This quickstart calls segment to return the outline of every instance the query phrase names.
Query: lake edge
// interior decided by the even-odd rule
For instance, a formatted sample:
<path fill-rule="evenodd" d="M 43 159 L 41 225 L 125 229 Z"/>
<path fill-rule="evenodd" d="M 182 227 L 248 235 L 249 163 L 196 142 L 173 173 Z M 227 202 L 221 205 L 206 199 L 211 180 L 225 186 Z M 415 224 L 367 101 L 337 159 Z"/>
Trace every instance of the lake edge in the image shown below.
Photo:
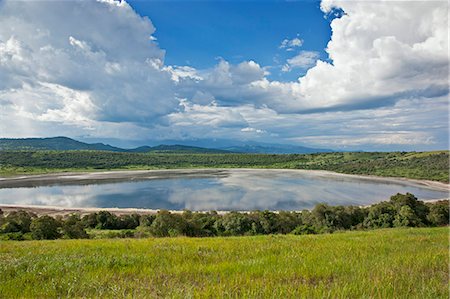
<path fill-rule="evenodd" d="M 437 181 L 412 179 L 401 177 L 389 177 L 370 175 L 359 175 L 340 173 L 331 171 L 321 170 L 289 169 L 261 168 L 189 168 L 185 169 L 171 169 L 149 170 L 120 170 L 89 172 L 71 172 L 55 173 L 32 175 L 25 175 L 10 177 L 0 177 L 0 188 L 17 188 L 16 183 L 25 182 L 29 183 L 40 182 L 48 182 L 48 184 L 41 184 L 40 186 L 60 185 L 57 183 L 71 183 L 75 184 L 81 181 L 103 181 L 107 183 L 111 180 L 116 180 L 125 181 L 132 178 L 137 174 L 143 175 L 144 174 L 152 175 L 152 177 L 143 177 L 144 180 L 149 180 L 161 178 L 166 179 L 176 178 L 180 176 L 193 176 L 198 177 L 225 174 L 228 172 L 266 172 L 291 173 L 305 173 L 333 177 L 351 178 L 363 180 L 404 184 L 440 191 L 445 191 L 450 192 L 450 184 Z"/>

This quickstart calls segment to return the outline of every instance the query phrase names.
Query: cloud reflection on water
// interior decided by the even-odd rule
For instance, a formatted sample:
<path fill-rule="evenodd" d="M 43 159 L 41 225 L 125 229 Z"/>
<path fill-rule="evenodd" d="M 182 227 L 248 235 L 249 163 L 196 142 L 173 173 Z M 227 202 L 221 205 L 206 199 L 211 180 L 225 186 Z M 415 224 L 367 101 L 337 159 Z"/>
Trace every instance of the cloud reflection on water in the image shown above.
<path fill-rule="evenodd" d="M 286 210 L 299 210 L 312 207 L 319 202 L 324 202 L 335 205 L 365 205 L 388 199 L 392 195 L 398 192 L 402 193 L 411 192 L 421 199 L 445 198 L 449 195 L 444 192 L 404 183 L 364 179 L 355 177 L 326 175 L 318 173 L 287 171 L 267 171 L 242 170 L 238 171 L 229 171 L 227 176 L 213 176 L 206 178 L 175 178 L 101 184 L 60 186 L 48 186 L 32 188 L 18 188 L 0 189 L 0 204 L 39 205 L 70 207 L 116 207 L 123 208 L 128 207 L 162 209 L 219 210 L 251 210 L 255 209 Z"/>

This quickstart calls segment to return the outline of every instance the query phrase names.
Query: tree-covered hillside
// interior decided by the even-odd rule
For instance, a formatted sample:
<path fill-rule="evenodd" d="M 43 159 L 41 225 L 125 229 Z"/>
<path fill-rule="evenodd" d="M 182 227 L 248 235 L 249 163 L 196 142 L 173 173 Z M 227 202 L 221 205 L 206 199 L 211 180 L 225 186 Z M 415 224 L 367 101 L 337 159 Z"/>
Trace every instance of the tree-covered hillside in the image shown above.
<path fill-rule="evenodd" d="M 122 153 L 99 151 L 1 151 L 0 156 L 0 175 L 10 175 L 28 173 L 44 173 L 62 171 L 85 171 L 119 169 L 163 169 L 186 168 L 264 168 L 328 170 L 342 173 L 427 179 L 445 182 L 449 181 L 449 151 L 425 152 L 379 152 L 367 153 L 363 152 L 343 153 L 297 154 L 282 155 L 268 154 L 197 154 L 175 153 Z"/>

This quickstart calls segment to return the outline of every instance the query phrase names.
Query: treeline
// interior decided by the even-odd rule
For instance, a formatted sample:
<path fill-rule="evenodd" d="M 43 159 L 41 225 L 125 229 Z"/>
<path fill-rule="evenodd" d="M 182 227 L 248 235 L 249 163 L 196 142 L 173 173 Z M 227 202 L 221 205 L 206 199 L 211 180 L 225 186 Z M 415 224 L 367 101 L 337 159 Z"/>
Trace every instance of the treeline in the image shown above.
<path fill-rule="evenodd" d="M 106 211 L 102 211 L 82 216 L 75 214 L 64 217 L 37 216 L 25 211 L 15 211 L 6 215 L 0 212 L 0 238 L 4 240 L 49 239 L 64 238 L 68 239 L 93 237 L 89 232 L 98 231 L 104 231 L 103 237 L 145 237 L 149 236 L 160 237 L 184 236 L 195 237 L 230 236 L 280 234 L 311 234 L 330 233 L 342 230 L 355 230 L 398 227 L 444 226 L 449 224 L 449 201 L 445 200 L 432 203 L 425 203 L 418 200 L 413 194 L 395 194 L 387 201 L 376 204 L 369 207 L 347 206 L 330 206 L 326 204 L 319 204 L 311 211 L 292 212 L 284 211 L 277 212 L 265 211 L 255 211 L 246 213 L 232 212 L 221 214 L 214 212 L 197 212 L 185 211 L 181 213 L 173 213 L 163 210 L 155 214 L 135 214 L 118 216 Z"/>
<path fill-rule="evenodd" d="M 101 169 L 123 169 L 136 168 L 145 169 L 166 168 L 205 168 L 209 167 L 238 168 L 274 168 L 327 170 L 351 174 L 360 174 L 386 176 L 395 176 L 419 179 L 435 180 L 445 182 L 449 181 L 449 151 L 433 152 L 373 152 L 369 153 L 361 152 L 336 153 L 298 154 L 185 154 L 153 153 L 122 153 L 102 151 L 0 151 L 0 173 L 8 174 L 38 172 L 46 172 L 66 170 Z"/>

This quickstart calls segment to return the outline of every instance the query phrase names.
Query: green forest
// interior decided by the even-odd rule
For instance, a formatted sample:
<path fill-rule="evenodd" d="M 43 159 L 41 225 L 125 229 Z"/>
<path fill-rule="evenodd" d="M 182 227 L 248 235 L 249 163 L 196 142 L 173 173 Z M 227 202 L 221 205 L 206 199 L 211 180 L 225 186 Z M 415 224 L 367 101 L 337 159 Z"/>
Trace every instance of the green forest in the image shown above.
<path fill-rule="evenodd" d="M 164 169 L 187 168 L 269 168 L 326 170 L 349 174 L 371 175 L 395 177 L 403 177 L 415 179 L 425 179 L 445 182 L 449 182 L 449 151 L 421 152 L 347 152 L 304 154 L 195 154 L 169 153 L 123 153 L 103 151 L 0 151 L 0 175 L 8 176 L 20 174 L 31 174 L 74 171 L 88 171 L 122 169 Z"/>

